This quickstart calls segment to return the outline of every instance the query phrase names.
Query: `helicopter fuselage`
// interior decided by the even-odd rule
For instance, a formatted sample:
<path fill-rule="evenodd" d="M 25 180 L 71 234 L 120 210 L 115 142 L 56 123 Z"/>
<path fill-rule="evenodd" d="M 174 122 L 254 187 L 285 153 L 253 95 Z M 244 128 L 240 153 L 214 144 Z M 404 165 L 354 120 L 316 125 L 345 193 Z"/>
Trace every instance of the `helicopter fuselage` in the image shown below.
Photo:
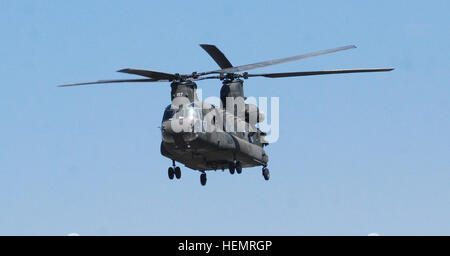
<path fill-rule="evenodd" d="M 181 163 L 192 169 L 202 171 L 224 169 L 228 168 L 230 163 L 234 161 L 241 161 L 242 167 L 267 166 L 268 157 L 262 147 L 257 146 L 232 135 L 232 134 L 224 132 L 225 133 L 200 133 L 196 134 L 196 138 L 188 142 L 184 142 L 180 145 L 179 143 L 173 143 L 162 141 L 161 146 L 161 154 L 171 159 Z"/>
<path fill-rule="evenodd" d="M 217 110 L 215 108 L 211 109 L 194 108 L 197 104 L 193 104 L 184 109 L 179 116 L 170 109 L 171 105 L 166 108 L 161 127 L 162 140 L 161 145 L 161 154 L 192 169 L 202 171 L 222 169 L 229 168 L 230 163 L 239 161 L 243 167 L 266 166 L 268 161 L 268 157 L 263 148 L 263 144 L 259 143 L 259 139 L 258 134 L 250 134 L 243 132 L 227 132 L 222 129 L 216 129 L 209 131 L 207 125 L 212 125 L 209 120 L 204 119 L 202 114 Z M 188 129 L 183 131 L 177 130 L 175 126 L 182 123 Z"/>

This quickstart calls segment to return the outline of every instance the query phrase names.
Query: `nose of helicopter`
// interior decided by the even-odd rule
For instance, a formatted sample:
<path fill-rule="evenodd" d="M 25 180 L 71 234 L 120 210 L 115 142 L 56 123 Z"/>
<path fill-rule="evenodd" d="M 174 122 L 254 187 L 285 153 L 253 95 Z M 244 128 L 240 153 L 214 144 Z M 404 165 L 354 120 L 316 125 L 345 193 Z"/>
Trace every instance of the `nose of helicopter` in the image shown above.
<path fill-rule="evenodd" d="M 169 121 L 164 121 L 161 126 L 161 131 L 165 134 L 171 135 L 175 133 L 173 129 L 172 128 L 171 122 Z"/>

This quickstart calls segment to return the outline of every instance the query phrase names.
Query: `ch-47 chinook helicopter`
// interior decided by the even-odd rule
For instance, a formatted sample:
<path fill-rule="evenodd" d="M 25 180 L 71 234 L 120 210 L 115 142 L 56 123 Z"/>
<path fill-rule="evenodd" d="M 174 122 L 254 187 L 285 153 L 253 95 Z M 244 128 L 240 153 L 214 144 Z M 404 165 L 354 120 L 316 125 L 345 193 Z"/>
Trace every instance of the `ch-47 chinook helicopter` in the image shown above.
<path fill-rule="evenodd" d="M 174 74 L 148 70 L 134 69 L 124 69 L 117 71 L 147 77 L 144 79 L 104 80 L 93 82 L 58 85 L 62 87 L 69 86 L 95 84 L 139 82 L 171 82 L 171 104 L 165 108 L 161 126 L 162 141 L 161 146 L 161 154 L 172 160 L 172 166 L 168 168 L 168 175 L 170 179 L 181 178 L 181 168 L 175 165 L 177 161 L 190 168 L 201 172 L 200 179 L 201 184 L 205 186 L 207 179 L 205 171 L 223 169 L 229 169 L 230 174 L 241 173 L 243 168 L 247 167 L 262 166 L 262 173 L 265 180 L 269 180 L 268 157 L 263 148 L 269 144 L 264 138 L 266 133 L 257 128 L 256 124 L 264 120 L 264 114 L 254 105 L 245 103 L 243 80 L 252 77 L 278 78 L 332 74 L 391 71 L 393 68 L 331 70 L 275 73 L 250 74 L 244 71 L 336 52 L 356 48 L 352 45 L 278 59 L 238 66 L 233 66 L 221 51 L 214 45 L 201 44 L 200 46 L 207 52 L 221 69 L 205 72 L 194 72 L 190 74 Z M 220 91 L 221 106 L 215 106 L 199 101 L 196 93 L 197 87 L 195 82 L 206 79 L 218 79 L 222 81 L 222 87 Z M 238 130 L 234 128 L 243 124 L 244 130 Z"/>

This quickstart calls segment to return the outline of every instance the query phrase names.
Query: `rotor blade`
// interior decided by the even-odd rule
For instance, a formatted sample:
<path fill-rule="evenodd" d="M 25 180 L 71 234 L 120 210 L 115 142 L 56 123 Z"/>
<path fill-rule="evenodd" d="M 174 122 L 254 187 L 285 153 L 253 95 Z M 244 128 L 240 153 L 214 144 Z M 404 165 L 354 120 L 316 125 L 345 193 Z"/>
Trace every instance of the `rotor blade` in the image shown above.
<path fill-rule="evenodd" d="M 206 77 L 199 77 L 193 80 L 195 81 L 199 81 L 209 79 L 221 79 L 221 77 L 219 76 L 210 76 Z"/>
<path fill-rule="evenodd" d="M 220 68 L 224 69 L 233 67 L 233 66 L 223 53 L 214 45 L 202 44 L 200 44 L 200 48 L 201 46 L 214 60 L 219 66 Z"/>
<path fill-rule="evenodd" d="M 310 53 L 284 58 L 266 61 L 245 65 L 228 68 L 225 69 L 202 73 L 202 75 L 206 74 L 217 73 L 231 73 L 243 71 L 257 68 L 261 68 L 266 66 L 278 64 L 286 62 L 298 60 L 316 56 L 332 53 L 349 49 L 356 48 L 356 46 L 352 45 L 348 45 L 350 46 L 345 46 L 321 51 Z"/>
<path fill-rule="evenodd" d="M 259 76 L 273 78 L 292 77 L 305 76 L 320 75 L 333 74 L 354 73 L 376 72 L 386 72 L 394 70 L 394 68 L 381 68 L 379 69 L 356 69 L 340 70 L 318 71 L 297 72 L 277 73 L 255 74 L 247 74 L 248 77 L 255 77 Z"/>
<path fill-rule="evenodd" d="M 58 85 L 58 87 L 79 86 L 80 85 L 82 85 L 98 84 L 115 83 L 134 82 L 154 82 L 163 81 L 165 80 L 149 79 L 129 79 L 127 80 L 102 80 L 94 82 L 77 83 L 71 84 Z"/>
<path fill-rule="evenodd" d="M 163 79 L 171 81 L 172 80 L 176 80 L 177 77 L 173 74 L 166 73 L 155 71 L 148 70 L 134 69 L 126 68 L 128 69 L 123 69 L 116 72 L 118 72 L 132 74 L 138 75 L 150 78 L 157 79 Z"/>

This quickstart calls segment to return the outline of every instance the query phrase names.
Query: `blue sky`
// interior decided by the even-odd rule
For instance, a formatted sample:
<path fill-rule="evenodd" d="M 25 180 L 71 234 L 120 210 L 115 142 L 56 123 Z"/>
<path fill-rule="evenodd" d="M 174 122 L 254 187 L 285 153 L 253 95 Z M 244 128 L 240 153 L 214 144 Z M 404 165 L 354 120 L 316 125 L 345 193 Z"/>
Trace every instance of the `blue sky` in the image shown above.
<path fill-rule="evenodd" d="M 450 128 L 449 1 L 257 1 L 237 2 L 186 1 L 0 1 L 0 71 L 2 90 L 0 97 L 0 235 L 64 235 L 74 232 L 84 235 L 366 235 L 370 233 L 385 235 L 450 235 Z M 220 171 L 209 174 L 207 187 L 200 186 L 198 173 L 184 167 L 182 181 L 169 181 L 166 168 L 172 163 L 159 154 L 160 136 L 159 129 L 163 108 L 170 103 L 168 84 L 125 84 L 57 89 L 56 84 L 104 79 L 131 78 L 114 71 L 129 67 L 184 73 L 217 69 L 216 65 L 200 47 L 200 43 L 216 44 L 234 64 L 238 65 L 352 44 L 358 45 L 358 49 L 265 68 L 257 72 L 274 72 L 373 67 L 396 67 L 391 73 L 340 75 L 277 79 L 254 78 L 245 82 L 246 94 L 253 96 L 276 96 L 280 98 L 280 140 L 267 148 L 270 158 L 271 181 L 265 182 L 258 167 L 247 169 L 239 176 Z M 220 87 L 218 80 L 198 82 L 205 96 L 218 95 Z"/>

